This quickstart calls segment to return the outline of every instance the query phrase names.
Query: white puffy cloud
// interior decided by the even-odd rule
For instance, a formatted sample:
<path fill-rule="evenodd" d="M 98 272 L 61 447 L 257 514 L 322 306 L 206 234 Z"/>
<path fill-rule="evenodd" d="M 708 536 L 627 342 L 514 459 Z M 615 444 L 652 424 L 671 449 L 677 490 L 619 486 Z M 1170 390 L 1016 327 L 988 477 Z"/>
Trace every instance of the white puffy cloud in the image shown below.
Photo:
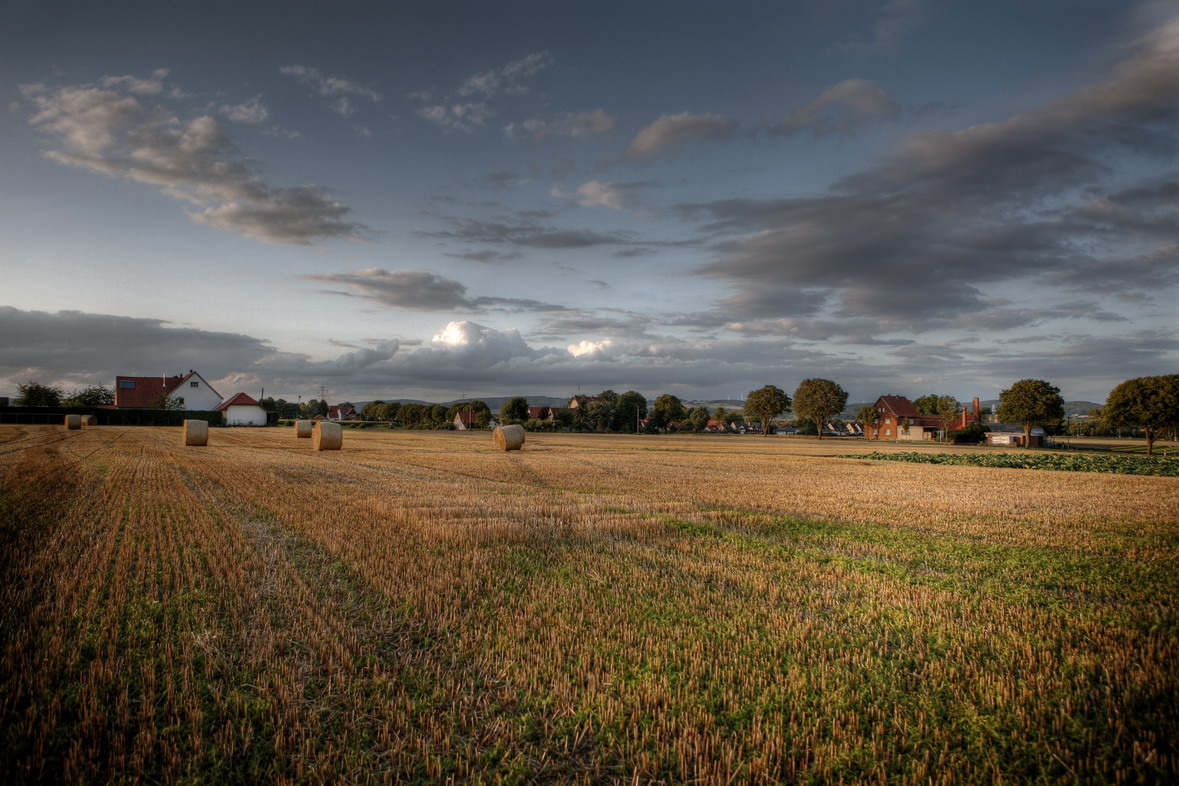
<path fill-rule="evenodd" d="M 585 340 L 568 346 L 567 350 L 570 355 L 577 358 L 586 357 L 603 358 L 609 356 L 616 347 L 616 342 L 611 339 L 599 340 L 601 341 Z"/>
<path fill-rule="evenodd" d="M 694 114 L 686 112 L 674 115 L 664 115 L 640 131 L 625 150 L 626 157 L 639 160 L 652 159 L 661 156 L 677 156 L 686 145 L 704 142 L 721 142 L 732 138 L 739 126 L 736 121 L 718 114 L 708 113 Z"/>
<path fill-rule="evenodd" d="M 258 96 L 248 101 L 233 105 L 222 104 L 217 108 L 220 114 L 230 121 L 253 125 L 262 123 L 269 119 L 270 115 L 269 109 Z"/>
<path fill-rule="evenodd" d="M 161 104 L 144 104 L 138 99 L 115 90 L 86 86 L 55 88 L 32 84 L 21 91 L 36 109 L 29 120 L 54 146 L 44 154 L 59 163 L 155 186 L 170 196 L 191 202 L 201 209 L 188 212 L 194 221 L 265 242 L 307 244 L 328 238 L 361 239 L 365 226 L 344 219 L 350 208 L 328 197 L 326 189 L 316 186 L 273 188 L 259 175 L 256 165 L 241 155 L 218 121 L 207 114 L 186 121 Z M 256 106 L 252 110 L 255 116 L 265 108 Z M 121 76 L 113 85 L 124 85 Z"/>

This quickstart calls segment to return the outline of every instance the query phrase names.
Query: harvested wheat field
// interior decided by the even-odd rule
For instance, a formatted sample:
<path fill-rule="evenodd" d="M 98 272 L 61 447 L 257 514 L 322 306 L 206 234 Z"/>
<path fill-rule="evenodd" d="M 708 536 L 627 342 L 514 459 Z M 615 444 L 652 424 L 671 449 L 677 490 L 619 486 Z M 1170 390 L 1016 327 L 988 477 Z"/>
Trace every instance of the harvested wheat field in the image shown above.
<path fill-rule="evenodd" d="M 1 772 L 4 782 L 566 782 L 831 783 L 1164 782 L 1179 779 L 1179 570 L 1179 482 L 1176 478 L 900 463 L 835 456 L 889 446 L 747 437 L 618 437 L 530 434 L 523 450 L 504 453 L 483 434 L 349 431 L 341 451 L 314 452 L 287 429 L 216 429 L 206 448 L 185 448 L 178 429 L 0 426 L 2 634 L 0 638 Z"/>

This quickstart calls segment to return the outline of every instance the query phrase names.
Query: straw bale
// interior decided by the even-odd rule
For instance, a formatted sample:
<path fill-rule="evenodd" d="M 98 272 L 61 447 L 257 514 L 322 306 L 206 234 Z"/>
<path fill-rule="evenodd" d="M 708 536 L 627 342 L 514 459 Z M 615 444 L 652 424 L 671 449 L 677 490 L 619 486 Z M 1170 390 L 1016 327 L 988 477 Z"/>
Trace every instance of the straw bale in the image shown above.
<path fill-rule="evenodd" d="M 309 420 L 299 420 L 294 423 L 297 438 L 311 438 L 314 426 L 314 422 Z"/>
<path fill-rule="evenodd" d="M 82 426 L 97 426 L 97 419 L 95 415 L 85 415 L 81 416 Z"/>
<path fill-rule="evenodd" d="M 312 449 L 316 451 L 335 450 L 341 450 L 343 432 L 342 427 L 339 423 L 324 421 L 317 421 L 314 426 L 312 437 Z"/>
<path fill-rule="evenodd" d="M 81 416 L 76 414 L 69 414 L 64 416 L 64 424 L 68 430 L 73 430 L 80 429 L 82 424 Z"/>
<path fill-rule="evenodd" d="M 525 440 L 525 431 L 523 427 L 519 425 L 497 426 L 493 433 L 493 441 L 497 448 L 504 451 L 516 450 L 520 450 Z"/>
<path fill-rule="evenodd" d="M 183 444 L 186 446 L 206 446 L 208 442 L 208 422 L 204 420 L 191 420 L 187 419 L 183 421 Z"/>

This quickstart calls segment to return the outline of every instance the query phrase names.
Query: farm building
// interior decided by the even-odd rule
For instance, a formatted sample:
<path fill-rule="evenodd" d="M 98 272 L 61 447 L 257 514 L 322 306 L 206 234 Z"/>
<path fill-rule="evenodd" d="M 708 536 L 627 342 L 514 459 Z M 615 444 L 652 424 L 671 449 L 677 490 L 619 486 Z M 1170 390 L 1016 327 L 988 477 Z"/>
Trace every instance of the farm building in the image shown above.
<path fill-rule="evenodd" d="M 991 431 L 986 434 L 987 444 L 1020 447 L 1043 447 L 1045 440 L 1045 432 L 1043 428 L 1037 426 L 1031 430 L 1030 441 L 1025 445 L 1025 437 L 1022 426 L 1014 425 L 997 425 L 991 427 Z"/>
<path fill-rule="evenodd" d="M 237 394 L 221 403 L 215 410 L 222 412 L 226 426 L 265 426 L 267 422 L 267 412 L 260 406 L 258 402 L 243 392 Z"/>
<path fill-rule="evenodd" d="M 360 416 L 351 404 L 342 404 L 338 405 L 330 405 L 326 419 L 330 421 L 347 421 L 360 420 Z"/>
<path fill-rule="evenodd" d="M 115 408 L 119 409 L 152 407 L 165 394 L 178 402 L 183 410 L 214 410 L 223 399 L 199 373 L 191 370 L 187 374 L 169 377 L 165 376 L 140 377 L 136 376 L 116 376 L 115 393 Z"/>
<path fill-rule="evenodd" d="M 914 441 L 934 439 L 942 425 L 939 417 L 919 413 L 907 397 L 895 395 L 880 396 L 875 404 L 879 417 L 877 423 L 867 425 L 865 436 L 869 439 L 884 439 Z"/>
<path fill-rule="evenodd" d="M 456 430 L 469 430 L 481 428 L 478 423 L 480 412 L 458 412 L 455 416 L 453 423 Z M 495 429 L 499 424 L 493 415 L 488 424 L 488 428 Z"/>

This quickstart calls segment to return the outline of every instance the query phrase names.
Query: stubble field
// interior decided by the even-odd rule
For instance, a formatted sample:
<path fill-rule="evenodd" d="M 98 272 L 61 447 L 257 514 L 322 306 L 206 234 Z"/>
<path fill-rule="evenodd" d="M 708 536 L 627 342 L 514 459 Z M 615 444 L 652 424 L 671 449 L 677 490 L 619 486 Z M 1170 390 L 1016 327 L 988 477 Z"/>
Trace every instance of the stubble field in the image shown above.
<path fill-rule="evenodd" d="M 6 782 L 573 782 L 828 783 L 1161 782 L 1179 779 L 1179 482 L 1175 478 L 896 463 L 835 456 L 881 446 L 749 437 L 629 437 L 530 435 L 521 453 L 496 453 L 487 434 L 348 431 L 341 452 L 315 453 L 289 429 L 213 430 L 208 448 L 184 448 L 177 428 L 0 426 L 0 777 Z"/>

